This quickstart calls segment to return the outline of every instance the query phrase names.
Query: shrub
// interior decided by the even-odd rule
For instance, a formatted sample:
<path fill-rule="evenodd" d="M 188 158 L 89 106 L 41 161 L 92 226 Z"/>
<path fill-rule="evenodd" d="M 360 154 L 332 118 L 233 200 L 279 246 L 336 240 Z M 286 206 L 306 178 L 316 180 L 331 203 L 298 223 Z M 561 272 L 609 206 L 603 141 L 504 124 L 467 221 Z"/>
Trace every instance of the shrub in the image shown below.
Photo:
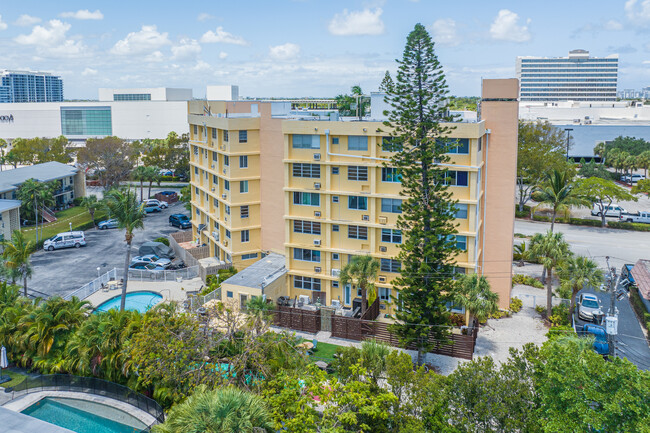
<path fill-rule="evenodd" d="M 154 238 L 154 242 L 159 242 L 165 244 L 166 246 L 170 246 L 170 242 L 169 242 L 168 238 L 164 237 L 159 237 L 155 239 Z"/>
<path fill-rule="evenodd" d="M 552 340 L 561 337 L 571 335 L 575 335 L 575 331 L 571 326 L 565 325 L 557 325 L 559 326 L 554 326 L 550 328 L 548 333 L 546 335 L 549 340 Z"/>
<path fill-rule="evenodd" d="M 568 325 L 570 324 L 569 315 L 569 306 L 563 303 L 552 308 L 552 315 L 548 318 L 553 326 Z"/>
<path fill-rule="evenodd" d="M 601 221 L 599 220 L 593 219 L 571 218 L 570 217 L 569 223 L 572 225 L 581 225 L 586 226 L 601 227 Z"/>
<path fill-rule="evenodd" d="M 543 314 L 546 310 L 546 307 L 543 305 L 536 305 L 535 307 L 535 311 L 539 314 Z"/>
<path fill-rule="evenodd" d="M 613 221 L 609 221 L 607 226 L 611 228 L 620 229 L 638 231 L 642 231 L 646 232 L 650 231 L 650 224 L 636 223 L 625 222 Z"/>
<path fill-rule="evenodd" d="M 512 284 L 513 286 L 517 284 L 526 285 L 542 289 L 544 288 L 543 284 L 538 280 L 534 278 L 527 275 L 521 274 L 514 274 L 512 280 Z"/>
<path fill-rule="evenodd" d="M 536 221 L 549 222 L 551 221 L 551 217 L 539 215 L 533 215 L 533 220 Z"/>
<path fill-rule="evenodd" d="M 522 300 L 516 297 L 515 297 L 511 299 L 510 307 L 510 311 L 514 313 L 521 311 L 523 304 Z"/>
<path fill-rule="evenodd" d="M 519 207 L 517 204 L 515 212 L 515 216 L 518 218 L 527 218 L 530 216 L 531 208 L 530 206 L 526 205 L 523 206 L 523 210 L 519 212 Z"/>
<path fill-rule="evenodd" d="M 465 324 L 465 316 L 462 314 L 457 314 L 455 313 L 450 315 L 450 321 L 454 326 L 458 326 L 458 327 L 466 325 Z"/>
<path fill-rule="evenodd" d="M 506 317 L 510 317 L 511 313 L 510 311 L 506 310 L 498 310 L 497 312 L 488 316 L 488 318 L 493 319 L 500 319 Z"/>
<path fill-rule="evenodd" d="M 80 206 L 83 199 L 82 197 L 77 197 L 73 199 L 73 205 L 76 206 Z"/>

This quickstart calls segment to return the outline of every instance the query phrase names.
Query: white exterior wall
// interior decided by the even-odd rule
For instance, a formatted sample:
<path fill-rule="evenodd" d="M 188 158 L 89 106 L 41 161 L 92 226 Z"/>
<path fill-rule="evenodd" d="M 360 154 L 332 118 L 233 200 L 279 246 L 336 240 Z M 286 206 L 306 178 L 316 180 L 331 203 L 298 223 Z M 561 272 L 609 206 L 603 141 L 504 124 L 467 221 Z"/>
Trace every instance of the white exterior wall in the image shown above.
<path fill-rule="evenodd" d="M 234 85 L 209 85 L 206 89 L 206 99 L 209 101 L 235 101 L 239 100 L 239 87 Z"/>
<path fill-rule="evenodd" d="M 126 88 L 122 89 L 106 88 L 99 88 L 99 101 L 113 101 L 115 94 L 151 94 L 151 101 L 187 101 L 193 99 L 192 89 L 182 88 L 169 88 L 159 87 L 157 88 Z"/>
<path fill-rule="evenodd" d="M 172 130 L 179 134 L 188 133 L 189 129 L 187 121 L 187 101 L 106 101 L 104 102 L 73 102 L 51 103 L 10 103 L 0 104 L 0 116 L 13 116 L 13 122 L 0 122 L 0 138 L 10 141 L 16 138 L 55 137 L 62 135 L 60 107 L 111 107 L 112 127 L 112 135 L 127 139 L 141 139 L 145 138 L 160 139 L 165 138 Z M 72 136 L 69 139 L 81 139 L 84 137 Z"/>

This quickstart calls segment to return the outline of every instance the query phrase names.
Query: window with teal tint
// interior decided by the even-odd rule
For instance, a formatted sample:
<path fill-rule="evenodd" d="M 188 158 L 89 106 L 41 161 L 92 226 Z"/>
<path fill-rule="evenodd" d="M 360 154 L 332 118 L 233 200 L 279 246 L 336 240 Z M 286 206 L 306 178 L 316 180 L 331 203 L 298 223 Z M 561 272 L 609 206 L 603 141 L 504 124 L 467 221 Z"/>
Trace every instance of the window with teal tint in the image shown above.
<path fill-rule="evenodd" d="M 254 259 L 258 257 L 258 253 L 252 253 L 248 254 L 243 254 L 241 257 L 242 260 L 245 260 Z"/>
<path fill-rule="evenodd" d="M 320 136 L 316 135 L 293 134 L 292 139 L 292 144 L 293 148 L 300 149 L 320 149 Z"/>
<path fill-rule="evenodd" d="M 224 166 L 229 166 L 229 157 L 228 155 L 224 155 L 223 160 Z"/>
<path fill-rule="evenodd" d="M 244 181 L 240 181 L 240 193 L 248 193 L 249 189 L 248 181 L 246 180 Z"/>
<path fill-rule="evenodd" d="M 249 230 L 243 230 L 239 233 L 241 233 L 241 241 L 242 243 L 249 242 L 250 240 L 250 235 Z"/>
<path fill-rule="evenodd" d="M 61 116 L 62 134 L 65 136 L 108 136 L 112 135 L 112 130 L 111 107 L 61 107 Z"/>
<path fill-rule="evenodd" d="M 297 205 L 320 206 L 320 195 L 316 193 L 294 192 L 293 195 L 294 204 Z"/>
<path fill-rule="evenodd" d="M 455 218 L 460 219 L 467 219 L 468 217 L 468 204 L 466 204 L 456 203 L 455 206 L 456 210 L 455 214 Z"/>
<path fill-rule="evenodd" d="M 401 243 L 402 239 L 401 230 L 389 229 L 382 229 L 381 234 L 381 238 L 382 242 L 397 243 Z"/>
<path fill-rule="evenodd" d="M 321 280 L 316 278 L 307 277 L 299 276 L 294 276 L 294 287 L 300 289 L 316 291 L 321 291 Z"/>
<path fill-rule="evenodd" d="M 399 183 L 401 180 L 401 176 L 399 173 L 398 169 L 393 167 L 382 167 L 382 181 L 385 182 L 392 182 Z"/>
<path fill-rule="evenodd" d="M 401 208 L 402 200 L 400 199 L 392 199 L 382 198 L 381 201 L 381 211 L 383 212 L 396 213 L 401 213 Z"/>
<path fill-rule="evenodd" d="M 247 130 L 240 130 L 239 133 L 239 142 L 242 143 L 247 143 Z"/>
<path fill-rule="evenodd" d="M 239 157 L 239 164 L 240 168 L 248 168 L 248 156 L 246 155 L 244 155 Z"/>
<path fill-rule="evenodd" d="M 223 141 L 228 142 L 229 140 L 229 132 L 227 130 L 223 130 Z"/>
<path fill-rule="evenodd" d="M 464 171 L 448 171 L 447 176 L 444 183 L 446 185 L 453 186 L 457 186 L 468 187 L 468 172 Z"/>
<path fill-rule="evenodd" d="M 354 210 L 366 210 L 368 209 L 367 204 L 367 197 L 355 196 L 349 196 L 348 199 L 348 208 Z"/>
<path fill-rule="evenodd" d="M 151 99 L 151 94 L 114 94 L 113 97 L 114 101 L 150 101 Z"/>
<path fill-rule="evenodd" d="M 382 258 L 381 260 L 380 258 L 380 270 L 383 272 L 387 272 L 396 273 L 400 271 L 401 266 L 401 262 L 397 260 L 391 259 L 386 259 Z"/>
<path fill-rule="evenodd" d="M 348 150 L 357 151 L 368 151 L 368 136 L 348 136 Z"/>
<path fill-rule="evenodd" d="M 224 189 L 228 191 L 230 190 L 230 181 L 228 180 L 224 180 Z"/>
<path fill-rule="evenodd" d="M 294 258 L 295 260 L 315 262 L 320 262 L 321 252 L 317 250 L 304 249 L 298 248 L 294 248 Z"/>
<path fill-rule="evenodd" d="M 382 137 L 382 150 L 388 152 L 397 152 L 401 150 L 402 148 L 401 144 L 397 142 L 395 138 L 391 137 Z"/>
<path fill-rule="evenodd" d="M 469 139 L 465 138 L 461 138 L 454 140 L 450 140 L 449 144 L 451 148 L 449 152 L 451 154 L 469 154 Z"/>
<path fill-rule="evenodd" d="M 211 128 L 211 135 L 212 139 L 216 139 L 217 137 L 217 129 L 215 128 Z"/>
<path fill-rule="evenodd" d="M 332 144 L 334 145 L 338 145 L 339 143 L 339 138 L 337 137 L 332 137 Z"/>
<path fill-rule="evenodd" d="M 456 245 L 457 248 L 462 251 L 466 251 L 467 249 L 467 237 L 462 235 L 455 235 Z"/>

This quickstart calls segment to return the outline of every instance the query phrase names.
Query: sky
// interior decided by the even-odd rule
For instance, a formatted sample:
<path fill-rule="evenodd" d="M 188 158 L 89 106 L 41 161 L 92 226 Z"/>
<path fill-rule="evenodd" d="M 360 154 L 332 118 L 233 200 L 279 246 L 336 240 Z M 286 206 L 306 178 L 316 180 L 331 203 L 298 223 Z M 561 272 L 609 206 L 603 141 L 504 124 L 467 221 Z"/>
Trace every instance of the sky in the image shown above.
<path fill-rule="evenodd" d="M 405 0 L 254 0 L 168 1 L 164 0 L 100 1 L 47 1 L 24 0 L 0 2 L 0 69 L 41 70 L 60 75 L 64 81 L 65 99 L 97 99 L 99 87 L 191 87 L 196 98 L 204 98 L 206 85 L 238 84 L 241 97 L 329 97 L 348 92 L 351 86 L 359 84 L 365 92 L 376 91 L 386 70 L 394 74 L 408 34 L 418 22 L 426 26 L 436 44 L 436 52 L 445 71 L 451 95 L 479 96 L 481 78 L 507 78 L 515 76 L 516 56 L 566 56 L 570 49 L 588 49 L 594 57 L 619 53 L 619 89 L 650 87 L 650 0 L 491 1 Z"/>

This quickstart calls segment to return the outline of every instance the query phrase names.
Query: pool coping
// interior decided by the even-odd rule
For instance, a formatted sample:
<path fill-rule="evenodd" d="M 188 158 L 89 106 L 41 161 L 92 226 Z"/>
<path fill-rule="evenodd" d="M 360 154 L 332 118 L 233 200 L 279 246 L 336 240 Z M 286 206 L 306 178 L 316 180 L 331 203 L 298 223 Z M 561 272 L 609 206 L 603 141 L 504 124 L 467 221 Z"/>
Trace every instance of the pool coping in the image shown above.
<path fill-rule="evenodd" d="M 137 289 L 132 291 L 127 291 L 126 295 L 142 293 L 151 293 L 160 296 L 161 299 L 155 304 L 149 306 L 149 309 L 153 308 L 156 306 L 165 302 L 165 296 L 159 292 L 155 290 L 151 289 L 152 290 L 146 289 Z M 97 310 L 105 303 L 121 297 L 121 293 L 118 294 L 113 296 L 107 299 L 99 304 L 93 308 L 92 313 L 101 312 L 105 312 L 109 310 Z"/>
<path fill-rule="evenodd" d="M 108 397 L 98 395 L 79 392 L 63 391 L 37 391 L 17 398 L 3 405 L 4 408 L 17 412 L 21 412 L 44 398 L 49 397 L 70 398 L 88 401 L 106 405 L 122 411 L 143 422 L 146 426 L 151 426 L 156 420 L 152 415 L 136 407 L 124 402 Z"/>

